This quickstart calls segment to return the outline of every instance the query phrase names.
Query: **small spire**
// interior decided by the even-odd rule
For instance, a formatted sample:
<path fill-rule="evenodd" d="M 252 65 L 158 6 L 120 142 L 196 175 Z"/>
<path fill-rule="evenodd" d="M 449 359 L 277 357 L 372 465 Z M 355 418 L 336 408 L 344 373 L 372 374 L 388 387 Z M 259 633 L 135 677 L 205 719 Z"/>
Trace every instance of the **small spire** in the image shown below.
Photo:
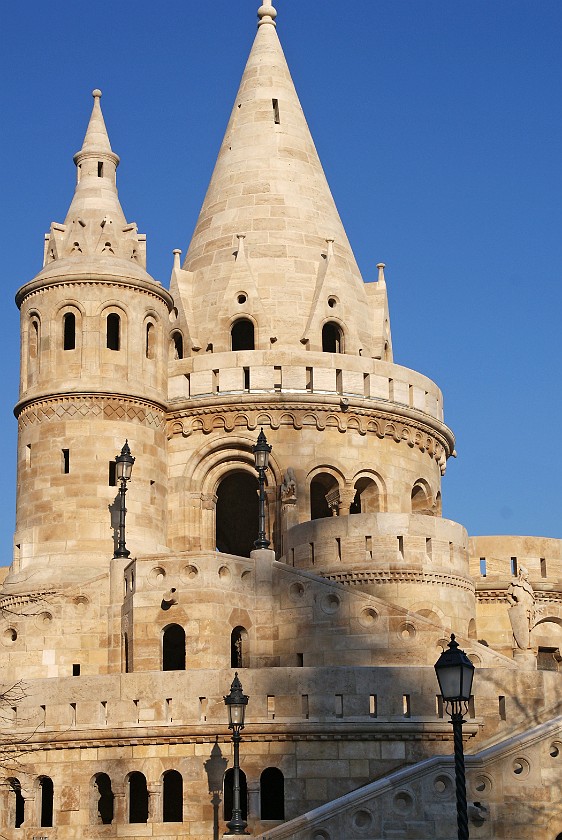
<path fill-rule="evenodd" d="M 174 259 L 173 266 L 173 270 L 177 270 L 180 269 L 180 257 L 182 252 L 181 249 L 174 249 L 173 251 Z"/>
<path fill-rule="evenodd" d="M 259 27 L 265 24 L 270 24 L 276 27 L 275 19 L 277 15 L 277 11 L 271 4 L 268 0 L 264 0 L 264 4 L 258 9 L 258 16 L 259 20 L 258 27 Z"/>
<path fill-rule="evenodd" d="M 100 89 L 94 89 L 92 93 L 94 100 L 93 108 L 88 126 L 82 146 L 81 152 L 108 153 L 112 154 L 112 151 L 101 108 L 100 101 L 102 94 Z"/>
<path fill-rule="evenodd" d="M 384 273 L 385 265 L 384 263 L 380 263 L 376 266 L 378 270 L 378 282 L 382 282 L 384 285 L 385 281 L 385 275 Z"/>

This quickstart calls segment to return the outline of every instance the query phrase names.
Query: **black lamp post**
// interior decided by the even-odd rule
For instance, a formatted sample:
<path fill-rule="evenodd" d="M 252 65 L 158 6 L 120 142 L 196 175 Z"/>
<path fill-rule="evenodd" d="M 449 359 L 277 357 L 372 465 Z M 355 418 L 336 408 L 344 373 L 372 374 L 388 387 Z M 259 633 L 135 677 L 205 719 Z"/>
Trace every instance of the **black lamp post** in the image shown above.
<path fill-rule="evenodd" d="M 258 537 L 254 543 L 255 549 L 267 549 L 271 542 L 266 538 L 265 527 L 265 471 L 267 470 L 272 446 L 267 444 L 267 440 L 262 428 L 258 437 L 256 445 L 252 449 L 254 455 L 255 467 L 258 473 L 259 487 L 259 522 Z"/>
<path fill-rule="evenodd" d="M 435 665 L 435 669 L 441 693 L 447 713 L 451 715 L 451 722 L 453 726 L 458 834 L 458 840 L 469 840 L 466 791 L 465 768 L 462 735 L 462 727 L 470 698 L 475 667 L 455 640 L 455 635 L 451 633 L 451 640 L 448 645 L 448 650 L 443 651 Z"/>
<path fill-rule="evenodd" d="M 246 835 L 247 822 L 243 820 L 242 815 L 240 797 L 240 773 L 239 756 L 240 732 L 244 727 L 245 713 L 249 697 L 243 694 L 243 688 L 236 671 L 229 695 L 223 698 L 228 711 L 229 727 L 233 732 L 232 738 L 234 746 L 233 789 L 233 803 L 231 820 L 227 824 L 228 831 L 225 836 L 232 835 Z"/>
<path fill-rule="evenodd" d="M 119 494 L 119 522 L 118 545 L 114 555 L 115 558 L 126 558 L 130 556 L 130 552 L 126 547 L 125 526 L 126 518 L 125 495 L 127 491 L 127 483 L 131 477 L 132 469 L 135 459 L 131 454 L 127 439 L 120 453 L 115 459 L 116 465 L 116 478 L 120 481 Z"/>

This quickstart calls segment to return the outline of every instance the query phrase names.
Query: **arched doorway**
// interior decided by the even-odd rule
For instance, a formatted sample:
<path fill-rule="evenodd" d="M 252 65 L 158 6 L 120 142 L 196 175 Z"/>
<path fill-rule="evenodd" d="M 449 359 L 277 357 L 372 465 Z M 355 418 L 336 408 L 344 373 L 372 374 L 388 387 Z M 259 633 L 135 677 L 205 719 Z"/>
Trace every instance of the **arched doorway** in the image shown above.
<path fill-rule="evenodd" d="M 222 479 L 217 490 L 216 517 L 216 547 L 219 551 L 245 557 L 249 557 L 258 535 L 258 482 L 257 477 L 247 472 L 240 471 L 229 474 Z"/>
<path fill-rule="evenodd" d="M 163 822 L 183 822 L 183 780 L 181 774 L 175 770 L 169 770 L 163 774 Z"/>
<path fill-rule="evenodd" d="M 260 779 L 260 808 L 262 820 L 285 820 L 284 795 L 284 777 L 282 771 L 274 767 L 268 767 L 262 773 Z"/>
<path fill-rule="evenodd" d="M 162 671 L 185 670 L 186 664 L 186 638 L 184 628 L 176 624 L 171 624 L 164 629 L 162 637 Z"/>

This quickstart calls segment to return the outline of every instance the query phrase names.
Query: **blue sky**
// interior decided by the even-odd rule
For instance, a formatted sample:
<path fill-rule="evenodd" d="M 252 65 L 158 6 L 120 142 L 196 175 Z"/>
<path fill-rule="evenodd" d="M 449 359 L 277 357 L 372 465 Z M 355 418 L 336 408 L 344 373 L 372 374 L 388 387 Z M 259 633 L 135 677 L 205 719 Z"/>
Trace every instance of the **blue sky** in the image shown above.
<path fill-rule="evenodd" d="M 376 262 L 386 262 L 395 360 L 432 377 L 444 391 L 446 420 L 457 436 L 458 459 L 450 461 L 443 485 L 444 515 L 463 523 L 471 534 L 533 534 L 562 537 L 562 458 L 559 440 L 562 397 L 560 322 L 562 313 L 562 109 L 560 104 L 562 4 L 557 0 L 383 0 L 366 4 L 278 0 L 278 29 L 298 91 L 346 229 L 366 281 L 376 278 Z M 73 153 L 80 147 L 91 108 L 91 89 L 101 87 L 103 110 L 114 150 L 122 157 L 117 180 L 126 217 L 148 235 L 148 271 L 167 286 L 174 247 L 187 248 L 255 31 L 257 0 L 150 3 L 146 0 L 97 7 L 83 2 L 57 8 L 37 0 L 3 9 L 0 57 L 0 85 L 3 103 L 0 288 L 4 345 L 0 421 L 3 473 L 0 491 L 0 566 L 10 561 L 14 514 L 16 426 L 12 410 L 17 399 L 19 327 L 13 293 L 41 269 L 43 236 L 52 220 L 63 221 L 74 187 Z"/>

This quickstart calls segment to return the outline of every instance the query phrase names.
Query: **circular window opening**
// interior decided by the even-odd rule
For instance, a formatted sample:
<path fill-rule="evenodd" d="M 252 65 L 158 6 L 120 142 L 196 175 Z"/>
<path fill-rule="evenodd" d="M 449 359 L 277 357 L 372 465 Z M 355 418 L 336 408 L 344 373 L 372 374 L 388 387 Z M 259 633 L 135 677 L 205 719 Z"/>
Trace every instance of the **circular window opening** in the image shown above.
<path fill-rule="evenodd" d="M 553 758 L 558 758 L 560 754 L 560 749 L 562 745 L 558 742 L 553 742 L 550 747 L 549 752 L 550 756 Z"/>
<path fill-rule="evenodd" d="M 513 770 L 514 774 L 521 778 L 525 778 L 529 774 L 530 768 L 529 762 L 524 758 L 517 758 L 513 763 Z"/>
<path fill-rule="evenodd" d="M 357 829 L 366 829 L 371 827 L 373 823 L 373 817 L 371 813 L 365 809 L 361 809 L 353 815 L 353 826 Z"/>
<path fill-rule="evenodd" d="M 3 634 L 4 640 L 9 643 L 12 643 L 16 641 L 18 637 L 17 631 L 13 628 L 7 628 Z"/>
<path fill-rule="evenodd" d="M 334 308 L 337 304 L 338 303 L 337 298 L 336 298 L 332 296 L 328 298 L 328 305 L 330 308 Z"/>
<path fill-rule="evenodd" d="M 237 301 L 240 305 L 244 304 L 247 300 L 247 295 L 244 293 L 239 293 L 237 297 Z"/>
<path fill-rule="evenodd" d="M 366 608 L 360 613 L 359 620 L 360 624 L 364 627 L 370 627 L 374 625 L 378 619 L 378 614 L 375 609 L 371 608 Z"/>

